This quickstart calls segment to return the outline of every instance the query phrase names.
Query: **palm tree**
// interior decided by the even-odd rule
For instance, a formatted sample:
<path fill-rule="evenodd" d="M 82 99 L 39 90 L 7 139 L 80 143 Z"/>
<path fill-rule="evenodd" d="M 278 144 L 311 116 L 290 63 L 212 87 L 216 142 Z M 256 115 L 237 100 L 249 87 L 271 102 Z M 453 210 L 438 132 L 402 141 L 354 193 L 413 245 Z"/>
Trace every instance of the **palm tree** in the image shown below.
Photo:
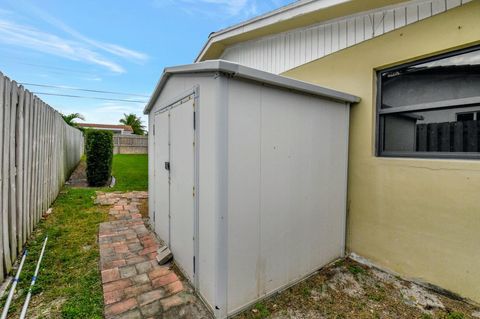
<path fill-rule="evenodd" d="M 85 120 L 84 116 L 79 113 L 71 113 L 73 114 L 64 115 L 66 114 L 61 114 L 65 122 L 69 125 L 73 127 L 77 127 L 78 129 L 78 123 L 75 122 L 76 119 Z"/>
<path fill-rule="evenodd" d="M 137 135 L 145 135 L 145 127 L 142 123 L 142 121 L 139 117 L 132 113 L 130 114 L 124 114 L 124 118 L 120 119 L 120 123 L 131 126 L 133 130 L 133 133 Z"/>

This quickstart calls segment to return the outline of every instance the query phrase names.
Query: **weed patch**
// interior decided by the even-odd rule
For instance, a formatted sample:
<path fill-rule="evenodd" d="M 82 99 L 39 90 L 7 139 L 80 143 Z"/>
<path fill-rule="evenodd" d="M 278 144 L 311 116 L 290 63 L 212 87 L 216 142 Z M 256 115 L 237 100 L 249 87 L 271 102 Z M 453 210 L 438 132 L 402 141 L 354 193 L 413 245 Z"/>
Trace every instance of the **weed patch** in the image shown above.
<path fill-rule="evenodd" d="M 255 316 L 254 318 L 257 319 L 263 319 L 268 317 L 269 315 L 270 317 L 270 313 L 267 307 L 262 303 L 257 303 L 255 306 L 254 310 Z"/>
<path fill-rule="evenodd" d="M 351 274 L 356 276 L 361 274 L 365 274 L 365 269 L 358 265 L 349 265 L 348 268 L 348 270 Z"/>

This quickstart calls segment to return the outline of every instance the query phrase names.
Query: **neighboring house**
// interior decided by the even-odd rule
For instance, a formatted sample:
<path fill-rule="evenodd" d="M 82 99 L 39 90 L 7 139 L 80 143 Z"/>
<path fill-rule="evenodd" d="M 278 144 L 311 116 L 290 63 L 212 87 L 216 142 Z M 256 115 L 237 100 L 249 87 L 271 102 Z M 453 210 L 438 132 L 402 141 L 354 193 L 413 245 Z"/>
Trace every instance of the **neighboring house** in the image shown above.
<path fill-rule="evenodd" d="M 363 99 L 352 107 L 350 119 L 350 139 L 348 201 L 347 251 L 357 254 L 380 266 L 402 275 L 434 284 L 479 302 L 480 298 L 480 176 L 479 121 L 480 89 L 480 1 L 450 0 L 374 0 L 370 1 L 319 0 L 315 1 L 299 1 L 265 15 L 212 34 L 196 61 L 222 59 L 353 94 Z"/>
<path fill-rule="evenodd" d="M 85 123 L 78 123 L 78 126 L 82 128 L 94 129 L 101 130 L 111 131 L 114 133 L 112 134 L 121 135 L 131 135 L 133 134 L 133 130 L 131 126 L 127 125 L 115 125 L 105 124 Z"/>

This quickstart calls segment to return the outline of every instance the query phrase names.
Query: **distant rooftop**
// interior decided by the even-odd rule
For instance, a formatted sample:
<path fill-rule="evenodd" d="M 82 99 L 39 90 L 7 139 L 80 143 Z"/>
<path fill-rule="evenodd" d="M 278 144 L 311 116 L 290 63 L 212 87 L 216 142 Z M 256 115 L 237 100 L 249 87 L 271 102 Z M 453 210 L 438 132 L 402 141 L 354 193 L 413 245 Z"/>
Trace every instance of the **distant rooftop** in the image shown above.
<path fill-rule="evenodd" d="M 87 123 L 77 123 L 79 127 L 88 128 L 102 129 L 111 130 L 116 130 L 133 132 L 133 130 L 131 126 L 127 125 L 117 125 L 107 124 Z"/>

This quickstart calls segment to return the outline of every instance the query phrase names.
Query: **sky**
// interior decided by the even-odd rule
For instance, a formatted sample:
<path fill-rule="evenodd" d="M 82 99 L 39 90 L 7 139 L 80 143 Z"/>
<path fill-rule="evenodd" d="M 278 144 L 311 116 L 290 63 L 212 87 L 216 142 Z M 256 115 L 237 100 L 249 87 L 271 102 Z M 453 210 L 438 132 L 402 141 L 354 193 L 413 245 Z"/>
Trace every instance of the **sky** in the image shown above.
<path fill-rule="evenodd" d="M 295 0 L 86 0 L 76 1 L 54 0 L 0 0 L 0 72 L 34 92 L 51 106 L 63 113 L 80 113 L 86 118 L 86 122 L 117 124 L 124 113 L 135 113 L 147 121 L 142 111 L 165 67 L 192 63 L 205 43 L 210 33 L 288 4 Z M 58 94 L 80 96 L 88 98 L 54 96 L 49 94 Z M 110 94 L 84 90 L 116 92 Z"/>

